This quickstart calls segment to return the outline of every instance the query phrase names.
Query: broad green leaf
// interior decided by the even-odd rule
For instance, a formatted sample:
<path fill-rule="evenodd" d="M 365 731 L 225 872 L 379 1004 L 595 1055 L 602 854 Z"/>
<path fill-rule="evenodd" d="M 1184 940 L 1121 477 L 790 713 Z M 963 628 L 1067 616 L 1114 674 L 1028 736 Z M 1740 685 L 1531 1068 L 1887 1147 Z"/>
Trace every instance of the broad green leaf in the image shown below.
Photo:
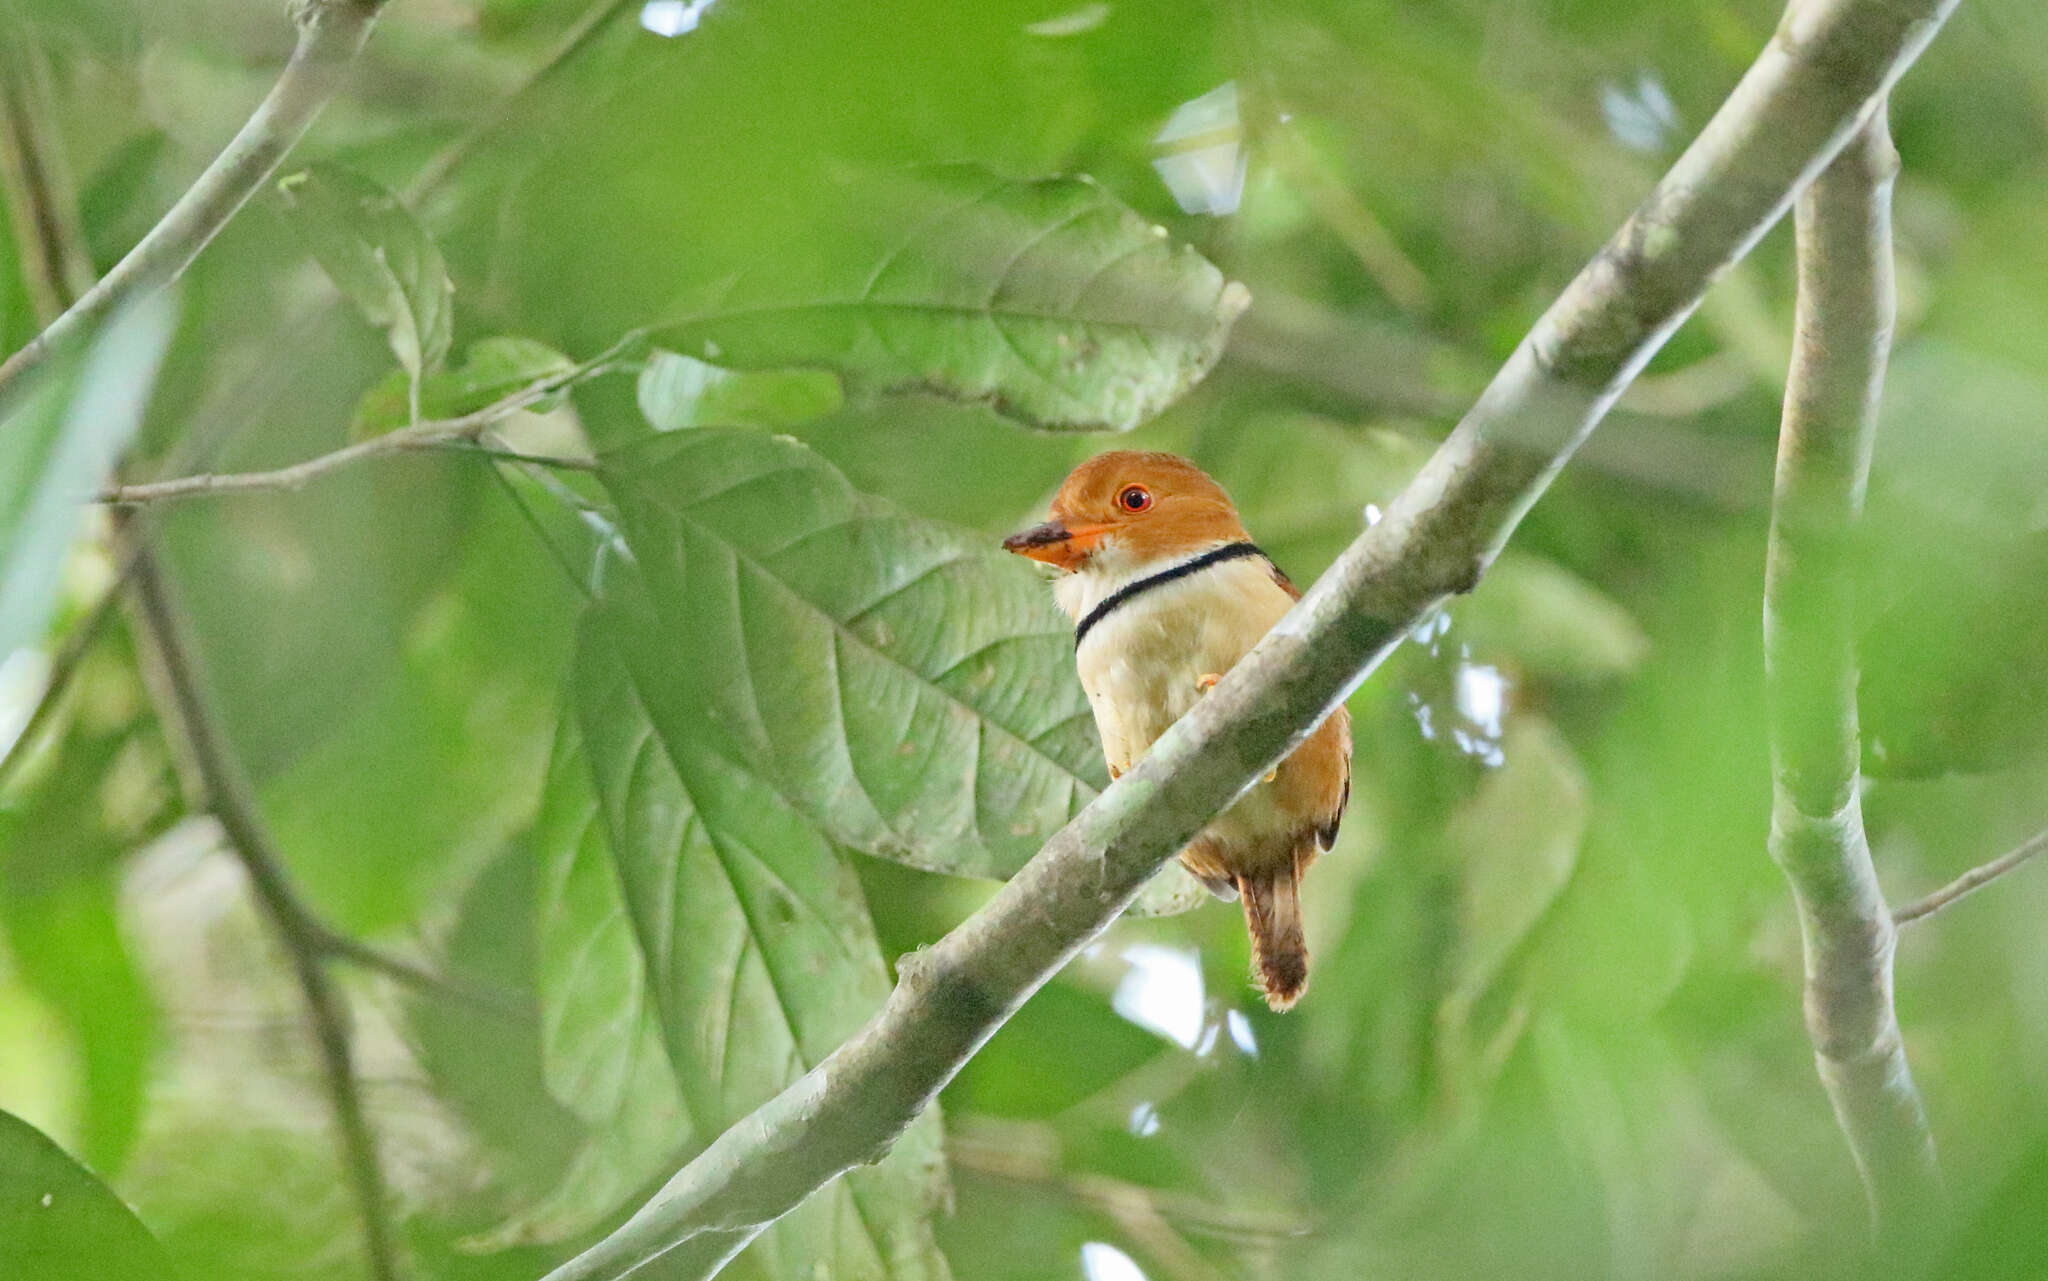
<path fill-rule="evenodd" d="M 828 252 L 789 255 L 721 282 L 687 304 L 676 321 L 655 331 L 663 345 L 725 367 L 758 369 L 812 365 L 836 371 L 862 392 L 917 391 L 983 404 L 1026 425 L 1063 430 L 1128 430 L 1156 414 L 1201 380 L 1219 357 L 1231 324 L 1249 302 L 1247 290 L 1083 177 L 1016 181 L 963 165 L 873 182 L 847 196 L 858 212 Z"/>
<path fill-rule="evenodd" d="M 666 630 L 622 572 L 608 604 L 595 611 L 575 665 L 573 698 L 611 852 L 684 1098 L 708 1134 L 738 1120 L 824 1058 L 879 1008 L 891 988 L 857 880 L 839 852 L 767 782 L 709 746 L 689 702 Z M 771 1277 L 915 1280 L 947 1276 L 928 1222 L 944 1190 L 938 1116 L 933 1110 L 916 1123 L 881 1164 L 835 1181 L 769 1230 L 752 1249 Z"/>
<path fill-rule="evenodd" d="M 1859 708 L 1867 769 L 1881 777 L 1909 778 L 1994 771 L 2048 755 L 2048 590 L 2048 529 L 2037 529 L 1993 542 L 1942 531 L 1948 561 L 1870 622 L 1860 642 Z"/>
<path fill-rule="evenodd" d="M 1098 791 L 1106 779 L 1092 719 L 1073 670 L 1071 632 L 1036 573 L 989 540 L 904 514 L 851 488 L 836 471 L 801 444 L 755 433 L 705 430 L 661 437 L 608 455 L 605 478 L 668 630 L 664 644 L 689 660 L 677 666 L 678 707 L 836 843 L 931 870 L 1001 879 L 1011 874 Z M 1191 880 L 1173 864 L 1160 877 L 1160 894 L 1178 898 Z"/>
<path fill-rule="evenodd" d="M 562 718 L 538 819 L 527 841 L 536 863 L 532 921 L 541 1072 L 548 1094 L 581 1123 L 581 1142 L 542 1198 L 487 1235 L 491 1244 L 560 1240 L 580 1234 L 621 1209 L 632 1194 L 675 1170 L 693 1134 L 667 1053 L 647 965 L 624 900 L 574 714 Z"/>
<path fill-rule="evenodd" d="M 1810 1227 L 1799 1211 L 1744 1156 L 1712 1112 L 1698 1082 L 1684 1069 L 1662 1035 L 1641 1024 L 1630 1025 L 1630 1036 L 1600 1039 L 1556 1014 L 1536 1018 L 1531 1035 L 1535 1068 L 1567 1160 L 1569 1177 L 1599 1189 L 1607 1225 L 1608 1276 L 1716 1277 L 1760 1274 Z"/>
<path fill-rule="evenodd" d="M 84 518 L 84 506 L 108 478 L 114 462 L 139 427 L 175 318 L 175 306 L 163 294 L 135 303 L 114 318 L 84 356 L 54 361 L 10 404 L 0 404 L 0 658 L 40 638 L 56 598 L 67 551 Z"/>
<path fill-rule="evenodd" d="M 447 484 L 382 494 L 386 541 L 416 505 L 436 501 L 447 525 L 427 530 L 405 550 L 433 575 L 413 601 L 379 598 L 393 575 L 382 566 L 371 566 L 358 608 L 370 616 L 359 648 L 390 663 L 355 678 L 352 702 L 307 721 L 283 766 L 259 777 L 266 815 L 303 891 L 340 928 L 366 935 L 401 927 L 454 897 L 532 819 L 558 711 L 560 674 L 570 649 L 581 596 L 548 559 L 518 510 L 496 492 L 480 469 L 448 464 Z M 305 681 L 334 677 L 315 671 Z"/>
<path fill-rule="evenodd" d="M 278 185 L 297 229 L 334 283 L 372 324 L 384 330 L 395 358 L 415 383 L 441 363 L 453 338 L 452 284 L 437 245 L 396 197 L 377 184 L 342 167 L 323 163 L 281 178 Z"/>
<path fill-rule="evenodd" d="M 539 382 L 568 374 L 576 365 L 572 359 L 544 343 L 503 334 L 470 343 L 461 365 L 427 375 L 419 384 L 419 408 L 422 419 L 448 419 L 474 413 Z M 404 370 L 394 372 L 364 392 L 351 424 L 351 436 L 359 439 L 382 434 L 410 422 L 411 383 Z M 535 401 L 529 408 L 534 412 L 546 412 L 561 404 L 562 392 Z"/>
<path fill-rule="evenodd" d="M 49 746 L 0 798 L 0 927 L 20 978 L 66 1024 L 82 1065 L 82 1153 L 101 1170 L 118 1171 L 138 1131 L 150 1064 L 158 1045 L 156 1004 L 127 944 L 118 914 L 119 879 L 127 855 L 161 834 L 183 813 L 182 798 L 167 750 L 136 673 L 135 654 L 117 622 L 79 670 Z"/>
<path fill-rule="evenodd" d="M 771 370 L 737 372 L 672 352 L 655 351 L 637 381 L 637 399 L 642 412 L 658 432 L 704 426 L 792 426 L 836 411 L 844 402 L 838 378 L 825 369 Z"/>
<path fill-rule="evenodd" d="M 1451 818 L 1444 836 L 1459 883 L 1457 958 L 1440 1016 L 1444 1030 L 1473 1035 L 1474 1013 L 1573 876 L 1590 808 L 1585 775 L 1572 749 L 1557 730 L 1541 717 L 1525 713 L 1511 720 L 1502 745 L 1506 763 L 1489 773 L 1469 800 Z"/>
<path fill-rule="evenodd" d="M 538 954 L 534 913 L 538 870 L 533 848 L 515 840 L 479 873 L 462 897 L 454 925 L 441 949 L 444 971 L 462 982 L 486 989 L 515 1007 L 487 1007 L 431 993 L 412 994 L 407 1011 L 422 1064 L 435 1082 L 437 1094 L 455 1107 L 517 1187 L 545 1191 L 554 1185 L 582 1141 L 576 1117 L 549 1093 L 544 1077 L 540 1027 L 525 999 L 534 993 Z"/>
<path fill-rule="evenodd" d="M 1477 590 L 1452 605 L 1451 614 L 1461 636 L 1478 657 L 1498 660 L 1523 674 L 1554 681 L 1596 682 L 1617 680 L 1635 671 L 1648 651 L 1649 640 L 1633 616 L 1612 598 L 1582 578 L 1543 556 L 1511 549 L 1502 553 Z"/>
<path fill-rule="evenodd" d="M 166 1255 L 131 1211 L 98 1179 L 37 1130 L 8 1113 L 0 1112 L 0 1277 L 63 1279 L 67 1281 L 163 1281 L 176 1275 Z"/>

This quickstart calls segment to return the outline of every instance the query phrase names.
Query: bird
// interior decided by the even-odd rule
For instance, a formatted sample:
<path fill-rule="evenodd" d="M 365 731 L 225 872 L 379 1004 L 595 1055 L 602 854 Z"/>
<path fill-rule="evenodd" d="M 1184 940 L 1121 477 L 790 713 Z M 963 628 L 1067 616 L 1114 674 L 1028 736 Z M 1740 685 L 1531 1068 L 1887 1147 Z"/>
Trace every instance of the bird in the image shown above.
<path fill-rule="evenodd" d="M 1066 477 L 1051 503 L 1048 521 L 1005 538 L 1003 548 L 1055 568 L 1054 599 L 1075 624 L 1076 668 L 1095 720 L 1111 778 L 1119 777 L 1261 639 L 1301 596 L 1293 583 L 1251 539 L 1224 487 L 1190 461 L 1169 453 L 1118 449 L 1092 457 Z M 1334 845 L 1349 798 L 1352 743 L 1348 713 L 1340 704 L 1287 758 L 1198 834 L 1178 855 L 1184 867 L 1221 899 L 1241 899 L 1251 943 L 1254 973 L 1274 1011 L 1291 1009 L 1307 986 L 1308 959 L 1299 886 L 1312 861 Z"/>

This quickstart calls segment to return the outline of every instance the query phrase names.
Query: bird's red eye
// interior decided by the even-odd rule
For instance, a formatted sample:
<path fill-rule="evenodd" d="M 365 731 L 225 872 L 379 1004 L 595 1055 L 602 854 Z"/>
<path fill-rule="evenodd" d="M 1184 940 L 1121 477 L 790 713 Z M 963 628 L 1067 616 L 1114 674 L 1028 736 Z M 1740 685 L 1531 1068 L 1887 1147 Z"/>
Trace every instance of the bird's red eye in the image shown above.
<path fill-rule="evenodd" d="M 1144 511 L 1152 505 L 1152 496 L 1146 488 L 1140 485 L 1132 485 L 1123 489 L 1117 496 L 1117 503 L 1125 511 L 1135 513 Z"/>

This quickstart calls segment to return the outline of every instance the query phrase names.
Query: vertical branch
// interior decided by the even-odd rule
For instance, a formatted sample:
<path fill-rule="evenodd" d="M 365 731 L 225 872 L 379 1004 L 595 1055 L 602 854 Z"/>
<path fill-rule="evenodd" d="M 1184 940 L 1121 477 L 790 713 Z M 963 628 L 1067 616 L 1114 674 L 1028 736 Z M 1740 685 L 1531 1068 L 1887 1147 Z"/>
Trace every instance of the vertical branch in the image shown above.
<path fill-rule="evenodd" d="M 1881 106 L 1800 199 L 1796 211 L 1798 295 L 1795 342 L 1783 413 L 1766 576 L 1764 624 L 1774 781 L 1770 851 L 1791 882 L 1805 942 L 1805 1018 L 1820 1076 L 1857 1163 L 1880 1235 L 1892 1239 L 1938 1214 L 1943 1195 L 1930 1130 L 1908 1066 L 1893 1001 L 1894 927 L 1872 864 L 1860 806 L 1851 538 L 1862 509 L 1894 316 L 1890 194 L 1898 165 Z"/>
<path fill-rule="evenodd" d="M 137 546 L 132 581 L 140 634 L 157 663 L 168 697 L 167 718 L 187 752 L 208 809 L 216 816 L 287 956 L 306 1002 L 334 1115 L 341 1156 L 358 1208 L 371 1275 L 378 1281 L 394 1281 L 397 1271 L 386 1192 L 374 1134 L 364 1112 L 351 1054 L 349 1013 L 324 966 L 333 938 L 297 897 L 255 800 L 253 788 L 227 739 L 171 586 L 150 548 Z"/>
<path fill-rule="evenodd" d="M 385 0 L 294 0 L 292 8 L 300 33 L 294 51 L 268 96 L 215 160 L 139 243 L 44 331 L 0 365 L 0 391 L 43 363 L 56 348 L 95 326 L 129 297 L 158 289 L 182 272 L 260 187 L 338 89 Z"/>

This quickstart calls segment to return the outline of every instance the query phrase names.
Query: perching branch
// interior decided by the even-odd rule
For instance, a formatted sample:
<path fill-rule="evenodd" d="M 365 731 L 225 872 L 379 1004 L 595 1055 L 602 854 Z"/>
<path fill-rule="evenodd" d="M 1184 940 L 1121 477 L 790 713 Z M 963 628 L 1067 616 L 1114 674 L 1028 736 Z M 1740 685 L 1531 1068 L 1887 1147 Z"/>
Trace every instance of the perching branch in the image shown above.
<path fill-rule="evenodd" d="M 1769 850 L 1792 883 L 1805 949 L 1805 1018 L 1819 1073 L 1861 1174 L 1876 1228 L 1888 1236 L 1928 1220 L 1944 1200 L 1931 1135 L 1908 1065 L 1893 1000 L 1894 927 L 1872 863 L 1859 800 L 1859 743 L 1851 538 L 1861 515 L 1894 316 L 1890 197 L 1897 164 L 1881 107 L 1800 199 L 1796 215 L 1798 290 L 1796 333 L 1782 421 L 1765 587 L 1764 634 L 1775 788 Z"/>
<path fill-rule="evenodd" d="M 1714 279 L 1748 250 L 1849 137 L 1952 11 L 1955 0 L 1827 0 L 1798 8 L 1693 145 L 1541 320 L 1418 476 L 1260 645 L 1130 770 L 1094 800 L 979 911 L 941 940 L 902 961 L 897 988 L 873 1020 L 814 1069 L 715 1140 L 621 1228 L 549 1275 L 551 1281 L 611 1281 L 660 1257 L 663 1278 L 708 1277 L 777 1218 L 853 1165 L 878 1159 L 964 1063 L 1032 993 L 1115 918 L 1169 856 L 1295 745 L 1384 659 L 1420 617 L 1476 584 L 1522 516 L 1642 366 L 1691 312 Z"/>
<path fill-rule="evenodd" d="M 2031 837 L 2012 850 L 1996 859 L 1972 869 L 1925 897 L 1903 906 L 1893 912 L 1892 918 L 1894 925 L 1906 925 L 1939 911 L 2048 850 L 2048 829 Z"/>
<path fill-rule="evenodd" d="M 0 365 L 0 392 L 41 364 L 60 346 L 89 331 L 128 298 L 158 289 L 181 273 L 262 185 L 338 89 L 385 0 L 293 0 L 293 13 L 300 32 L 294 51 L 268 96 L 223 151 L 140 242 L 110 271 L 33 340 Z"/>
<path fill-rule="evenodd" d="M 394 1281 L 397 1270 L 386 1192 L 374 1134 L 365 1115 L 351 1057 L 349 1015 L 325 968 L 326 951 L 334 937 L 300 901 L 290 883 L 239 759 L 227 742 L 171 586 L 149 548 L 139 548 L 132 581 L 140 632 L 159 664 L 169 698 L 168 707 L 210 810 L 216 816 L 287 956 L 306 1001 L 335 1117 L 339 1146 L 362 1223 L 366 1255 L 376 1281 Z"/>

